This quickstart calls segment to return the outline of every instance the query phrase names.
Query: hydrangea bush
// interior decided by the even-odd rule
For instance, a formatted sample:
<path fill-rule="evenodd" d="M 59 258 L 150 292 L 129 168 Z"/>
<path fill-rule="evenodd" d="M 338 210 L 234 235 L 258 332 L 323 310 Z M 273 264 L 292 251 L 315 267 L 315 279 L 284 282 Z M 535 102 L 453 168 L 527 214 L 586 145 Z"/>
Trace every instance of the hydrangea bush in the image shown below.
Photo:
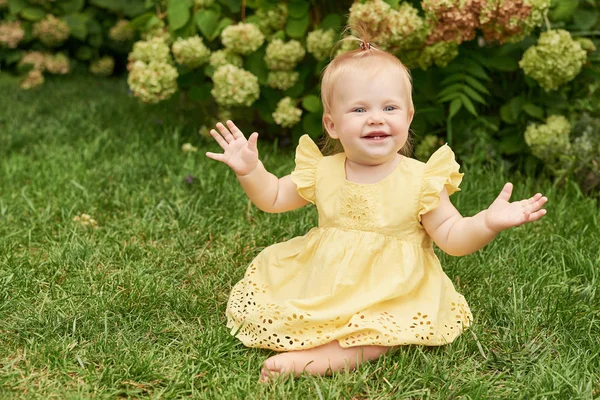
<path fill-rule="evenodd" d="M 569 122 L 577 121 L 584 111 L 600 117 L 597 44 L 600 27 L 600 9 L 585 1 L 569 7 L 554 0 L 361 0 L 343 2 L 207 0 L 147 0 L 82 2 L 45 0 L 0 1 L 0 66 L 23 74 L 22 88 L 32 89 L 43 83 L 46 74 L 64 74 L 83 62 L 90 73 L 105 76 L 127 70 L 130 94 L 144 103 L 158 103 L 179 92 L 178 101 L 194 101 L 206 112 L 205 130 L 219 120 L 230 117 L 254 126 L 262 132 L 261 138 L 280 138 L 280 143 L 292 141 L 306 132 L 316 138 L 322 133 L 319 77 L 331 56 L 357 48 L 357 41 L 345 41 L 335 47 L 346 24 L 362 24 L 374 45 L 398 56 L 411 70 L 417 111 L 413 124 L 418 158 L 424 158 L 443 142 L 450 142 L 459 153 L 480 151 L 485 154 L 536 159 L 549 165 L 551 159 L 541 154 L 541 132 L 554 132 L 558 119 L 547 117 L 563 115 Z M 591 133 L 568 139 L 568 157 L 582 159 Z"/>

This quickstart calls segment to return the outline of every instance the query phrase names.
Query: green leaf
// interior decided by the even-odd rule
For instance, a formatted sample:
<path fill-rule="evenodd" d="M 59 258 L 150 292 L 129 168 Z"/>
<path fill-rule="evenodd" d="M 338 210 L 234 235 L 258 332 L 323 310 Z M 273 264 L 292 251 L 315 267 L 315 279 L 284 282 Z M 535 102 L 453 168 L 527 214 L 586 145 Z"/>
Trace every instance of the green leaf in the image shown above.
<path fill-rule="evenodd" d="M 518 70 L 519 67 L 517 59 L 505 56 L 494 56 L 490 61 L 490 66 L 494 68 L 499 71 L 508 72 L 512 72 Z"/>
<path fill-rule="evenodd" d="M 438 93 L 438 98 L 443 97 L 452 93 L 456 93 L 462 91 L 465 85 L 461 83 L 456 83 L 445 88 Z"/>
<path fill-rule="evenodd" d="M 227 6 L 232 13 L 236 14 L 240 12 L 241 10 L 242 0 L 221 0 L 221 2 Z"/>
<path fill-rule="evenodd" d="M 315 113 L 321 110 L 321 102 L 319 98 L 315 95 L 308 95 L 303 97 L 302 101 L 302 105 L 305 110 Z"/>
<path fill-rule="evenodd" d="M 122 12 L 123 8 L 122 4 L 120 0 L 91 0 L 90 2 L 91 4 L 96 6 L 102 8 L 118 13 L 118 12 Z"/>
<path fill-rule="evenodd" d="M 305 84 L 303 80 L 299 79 L 297 83 L 295 85 L 288 89 L 283 92 L 287 96 L 294 98 L 301 96 L 305 91 Z"/>
<path fill-rule="evenodd" d="M 37 21 L 42 19 L 46 14 L 46 13 L 42 8 L 36 7 L 27 7 L 22 10 L 21 9 L 20 15 L 25 19 L 31 21 Z"/>
<path fill-rule="evenodd" d="M 311 137 L 315 138 L 320 136 L 323 132 L 322 121 L 322 113 L 307 113 L 302 119 L 302 125 L 306 133 L 308 133 Z"/>
<path fill-rule="evenodd" d="M 400 0 L 384 0 L 386 3 L 390 5 L 393 9 L 397 9 L 399 4 Z"/>
<path fill-rule="evenodd" d="M 194 19 L 190 18 L 184 27 L 181 28 L 173 32 L 174 36 L 174 37 L 179 38 L 179 37 L 183 38 L 187 38 L 198 35 L 197 34 L 197 27 Z"/>
<path fill-rule="evenodd" d="M 299 19 L 307 15 L 308 11 L 310 7 L 310 2 L 303 0 L 291 0 L 288 5 L 288 15 L 292 18 Z"/>
<path fill-rule="evenodd" d="M 544 120 L 544 111 L 542 108 L 535 105 L 531 103 L 526 103 L 528 104 L 523 105 L 523 110 L 530 116 L 536 118 L 540 120 Z"/>
<path fill-rule="evenodd" d="M 76 38 L 83 41 L 87 36 L 87 29 L 88 15 L 81 13 L 76 13 L 62 17 L 69 27 L 71 31 L 71 35 Z"/>
<path fill-rule="evenodd" d="M 88 19 L 87 27 L 89 35 L 94 34 L 102 34 L 102 28 L 98 21 L 94 19 Z"/>
<path fill-rule="evenodd" d="M 88 38 L 87 42 L 93 47 L 98 48 L 103 44 L 103 38 L 101 34 L 92 34 L 94 35 L 89 35 Z"/>
<path fill-rule="evenodd" d="M 93 55 L 93 51 L 91 47 L 87 46 L 81 46 L 76 50 L 75 57 L 80 60 L 85 61 L 92 59 Z"/>
<path fill-rule="evenodd" d="M 252 53 L 247 56 L 245 61 L 244 68 L 248 71 L 257 76 L 260 84 L 265 86 L 267 79 L 268 69 L 264 60 L 264 55 L 265 53 L 263 49 L 260 49 Z"/>
<path fill-rule="evenodd" d="M 144 30 L 151 20 L 158 19 L 155 14 L 154 12 L 149 12 L 141 15 L 137 17 L 130 21 L 129 26 L 134 29 L 140 30 Z"/>
<path fill-rule="evenodd" d="M 189 3 L 187 1 L 179 0 L 169 0 L 167 6 L 167 15 L 169 23 L 169 28 L 172 32 L 185 26 L 188 21 L 190 17 Z"/>
<path fill-rule="evenodd" d="M 471 76 L 467 75 L 466 74 L 465 79 L 465 80 L 470 86 L 484 94 L 490 95 L 490 93 L 488 89 L 479 81 Z"/>
<path fill-rule="evenodd" d="M 328 14 L 321 22 L 321 28 L 327 30 L 325 29 L 330 29 L 339 30 L 343 27 L 342 18 L 339 14 L 331 13 L 333 14 Z"/>
<path fill-rule="evenodd" d="M 482 96 L 470 87 L 468 86 L 464 86 L 463 90 L 465 94 L 473 100 L 479 103 L 486 105 L 487 103 Z"/>
<path fill-rule="evenodd" d="M 471 63 L 466 69 L 466 70 L 469 74 L 473 76 L 484 80 L 489 81 L 491 80 L 484 68 L 480 65 L 479 64 Z"/>
<path fill-rule="evenodd" d="M 598 22 L 599 16 L 599 12 L 596 10 L 589 10 L 579 9 L 575 11 L 573 17 L 573 21 L 577 28 L 577 30 L 588 30 L 592 28 Z"/>
<path fill-rule="evenodd" d="M 212 99 L 211 90 L 213 84 L 207 83 L 200 85 L 193 85 L 190 89 L 188 94 L 190 99 L 197 101 L 207 101 Z"/>
<path fill-rule="evenodd" d="M 449 119 L 450 119 L 459 111 L 462 106 L 462 102 L 460 98 L 456 98 L 450 103 L 449 110 Z"/>
<path fill-rule="evenodd" d="M 144 0 L 131 0 L 123 2 L 123 7 L 122 5 L 124 15 L 130 18 L 135 17 L 143 13 L 147 8 Z"/>
<path fill-rule="evenodd" d="M 85 0 L 63 0 L 57 3 L 58 7 L 62 10 L 64 14 L 70 14 L 79 12 L 83 9 L 85 2 Z"/>
<path fill-rule="evenodd" d="M 8 2 L 9 10 L 11 14 L 17 14 L 22 10 L 28 6 L 28 4 L 26 0 L 9 0 Z"/>
<path fill-rule="evenodd" d="M 223 30 L 224 29 L 228 26 L 229 26 L 235 23 L 234 22 L 232 19 L 226 17 L 220 20 L 217 29 L 216 36 L 219 36 Z"/>
<path fill-rule="evenodd" d="M 500 115 L 503 121 L 509 124 L 515 124 L 518 120 L 519 115 L 523 107 L 524 101 L 522 97 L 518 96 L 513 98 L 505 104 L 500 108 Z"/>
<path fill-rule="evenodd" d="M 2 58 L 6 64 L 10 65 L 15 63 L 19 61 L 22 57 L 23 53 L 24 52 L 19 49 L 14 49 L 16 50 L 6 50 L 0 53 L 1 55 L 2 53 Z"/>
<path fill-rule="evenodd" d="M 453 74 L 445 78 L 441 83 L 442 86 L 445 86 L 449 84 L 450 83 L 456 82 L 460 82 L 464 81 L 466 74 L 462 73 L 456 73 L 458 74 Z"/>
<path fill-rule="evenodd" d="M 292 38 L 296 39 L 300 39 L 304 37 L 307 31 L 310 21 L 309 15 L 305 15 L 304 17 L 300 19 L 288 18 L 285 28 L 285 33 Z"/>
<path fill-rule="evenodd" d="M 549 17 L 551 21 L 567 21 L 571 19 L 573 15 L 579 4 L 579 0 L 560 0 L 555 7 L 551 9 L 549 13 Z"/>
<path fill-rule="evenodd" d="M 468 111 L 473 115 L 477 117 L 478 115 L 477 111 L 476 111 L 475 107 L 471 101 L 466 95 L 462 94 L 461 94 L 460 98 L 463 104 Z"/>
<path fill-rule="evenodd" d="M 204 37 L 210 41 L 214 40 L 218 35 L 217 29 L 218 29 L 220 14 L 214 10 L 210 9 L 201 9 L 196 12 L 195 17 L 196 24 Z"/>
<path fill-rule="evenodd" d="M 445 96 L 438 98 L 438 103 L 445 103 L 450 101 L 460 96 L 461 92 L 453 92 L 451 93 L 450 93 Z"/>

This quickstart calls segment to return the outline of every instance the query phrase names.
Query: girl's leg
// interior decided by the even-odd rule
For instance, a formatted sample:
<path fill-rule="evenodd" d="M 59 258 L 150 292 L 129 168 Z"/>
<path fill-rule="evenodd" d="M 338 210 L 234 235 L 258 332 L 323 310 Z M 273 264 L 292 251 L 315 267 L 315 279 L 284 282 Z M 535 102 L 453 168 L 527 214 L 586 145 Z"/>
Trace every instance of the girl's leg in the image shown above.
<path fill-rule="evenodd" d="M 323 375 L 344 370 L 352 370 L 364 362 L 377 359 L 392 348 L 385 346 L 361 346 L 346 348 L 342 348 L 337 341 L 333 341 L 324 345 L 306 350 L 292 351 L 278 354 L 267 359 L 261 371 L 261 381 L 268 381 L 272 376 L 292 374 L 297 376 L 304 372 L 316 375 Z"/>

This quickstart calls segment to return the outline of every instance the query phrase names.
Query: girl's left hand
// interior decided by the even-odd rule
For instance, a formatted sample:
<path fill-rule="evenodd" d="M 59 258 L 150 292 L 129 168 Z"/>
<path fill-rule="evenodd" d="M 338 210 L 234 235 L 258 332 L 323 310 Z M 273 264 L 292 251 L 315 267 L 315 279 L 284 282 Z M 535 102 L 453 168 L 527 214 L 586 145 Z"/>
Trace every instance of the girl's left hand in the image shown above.
<path fill-rule="evenodd" d="M 531 198 L 513 202 L 509 202 L 512 193 L 513 185 L 510 183 L 506 183 L 502 191 L 496 199 L 485 212 L 485 222 L 487 227 L 494 232 L 500 232 L 511 227 L 518 226 L 528 222 L 536 221 L 546 214 L 546 210 L 542 208 L 548 199 L 539 192 Z"/>

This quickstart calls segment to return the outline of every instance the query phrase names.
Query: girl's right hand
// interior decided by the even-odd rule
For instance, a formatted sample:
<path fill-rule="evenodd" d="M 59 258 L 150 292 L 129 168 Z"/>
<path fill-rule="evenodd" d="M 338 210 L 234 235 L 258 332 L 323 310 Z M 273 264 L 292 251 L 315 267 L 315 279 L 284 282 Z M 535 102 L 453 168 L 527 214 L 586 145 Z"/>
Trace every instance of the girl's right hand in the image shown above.
<path fill-rule="evenodd" d="M 257 144 L 258 132 L 252 133 L 247 141 L 244 135 L 233 122 L 228 120 L 227 127 L 220 122 L 215 126 L 219 129 L 220 133 L 213 129 L 209 130 L 211 135 L 225 152 L 221 154 L 207 152 L 206 156 L 212 159 L 223 162 L 227 165 L 239 176 L 249 175 L 257 166 L 259 162 Z"/>

